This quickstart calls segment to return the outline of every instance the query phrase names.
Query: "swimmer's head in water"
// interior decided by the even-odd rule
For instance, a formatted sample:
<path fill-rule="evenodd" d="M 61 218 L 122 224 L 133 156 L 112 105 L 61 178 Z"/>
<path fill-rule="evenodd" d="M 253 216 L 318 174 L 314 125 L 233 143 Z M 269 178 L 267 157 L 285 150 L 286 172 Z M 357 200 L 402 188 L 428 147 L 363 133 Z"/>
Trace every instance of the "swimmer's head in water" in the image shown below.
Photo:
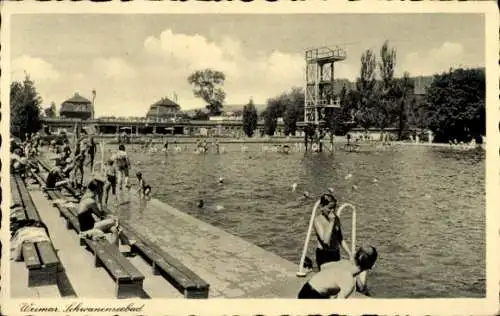
<path fill-rule="evenodd" d="M 139 179 L 143 178 L 142 177 L 142 172 L 138 171 L 136 174 L 136 177 Z"/>
<path fill-rule="evenodd" d="M 356 264 L 362 271 L 371 269 L 375 263 L 377 259 L 378 255 L 377 250 L 372 246 L 364 246 L 360 248 L 359 248 L 355 255 L 355 262 Z"/>
<path fill-rule="evenodd" d="M 204 204 L 204 201 L 201 199 L 199 200 L 197 206 L 198 204 L 198 208 L 203 208 Z"/>
<path fill-rule="evenodd" d="M 125 151 L 125 146 L 122 144 L 120 144 L 118 149 L 121 151 Z"/>
<path fill-rule="evenodd" d="M 327 194 L 323 194 L 320 199 L 320 206 L 322 207 L 326 207 L 333 210 L 334 209 L 335 209 L 337 205 L 337 201 L 335 197 L 330 193 L 325 193 Z"/>

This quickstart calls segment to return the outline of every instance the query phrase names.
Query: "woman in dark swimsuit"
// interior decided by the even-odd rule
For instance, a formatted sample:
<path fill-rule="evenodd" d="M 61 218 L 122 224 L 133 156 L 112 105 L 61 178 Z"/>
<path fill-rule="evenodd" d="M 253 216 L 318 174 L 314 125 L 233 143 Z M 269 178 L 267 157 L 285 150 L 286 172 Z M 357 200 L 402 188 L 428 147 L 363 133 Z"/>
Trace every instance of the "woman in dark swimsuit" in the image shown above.
<path fill-rule="evenodd" d="M 344 241 L 341 226 L 340 220 L 336 213 L 337 201 L 333 195 L 329 193 L 321 195 L 320 200 L 320 210 L 314 221 L 315 232 L 318 239 L 318 246 L 316 250 L 316 260 L 319 271 L 321 269 L 321 265 L 328 262 L 333 262 L 341 260 L 340 248 L 342 247 L 351 259 L 351 254 L 346 242 Z"/>

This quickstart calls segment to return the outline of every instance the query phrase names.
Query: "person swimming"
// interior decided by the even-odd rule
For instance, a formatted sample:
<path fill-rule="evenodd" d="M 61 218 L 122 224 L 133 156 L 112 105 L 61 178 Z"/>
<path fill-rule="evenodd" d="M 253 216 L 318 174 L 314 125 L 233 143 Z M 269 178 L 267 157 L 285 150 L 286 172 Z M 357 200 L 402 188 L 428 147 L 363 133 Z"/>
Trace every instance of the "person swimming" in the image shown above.
<path fill-rule="evenodd" d="M 318 239 L 318 245 L 316 251 L 316 261 L 319 271 L 322 265 L 328 262 L 333 262 L 341 260 L 340 248 L 343 248 L 350 258 L 352 255 L 347 244 L 343 238 L 342 230 L 340 220 L 336 213 L 337 201 L 332 193 L 325 193 L 320 198 L 320 208 L 319 213 L 314 220 L 314 227 L 316 235 Z"/>
<path fill-rule="evenodd" d="M 377 250 L 372 246 L 365 246 L 358 249 L 354 257 L 354 261 L 342 260 L 335 262 L 331 262 L 324 264 L 321 271 L 317 273 L 306 283 L 303 286 L 298 294 L 298 299 L 327 299 L 334 298 L 341 299 L 348 298 L 354 294 L 357 288 L 366 289 L 366 283 L 358 277 L 364 272 L 373 268 L 378 256 Z M 306 264 L 304 265 L 307 269 Z"/>

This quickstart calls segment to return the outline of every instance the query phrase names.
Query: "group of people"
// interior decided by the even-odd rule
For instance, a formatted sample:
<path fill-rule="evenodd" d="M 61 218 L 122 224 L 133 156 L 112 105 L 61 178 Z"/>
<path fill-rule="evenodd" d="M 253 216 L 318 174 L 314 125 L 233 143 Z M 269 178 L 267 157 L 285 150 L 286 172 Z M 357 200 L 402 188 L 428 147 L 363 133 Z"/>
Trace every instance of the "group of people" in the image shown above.
<path fill-rule="evenodd" d="M 73 149 L 71 148 L 69 140 L 65 138 L 62 144 L 58 145 L 51 142 L 49 149 L 57 154 L 55 161 L 55 167 L 50 171 L 46 180 L 46 185 L 48 189 L 54 189 L 67 184 L 71 184 L 75 189 L 79 189 L 83 188 L 83 183 L 85 172 L 85 166 L 89 166 L 92 173 L 93 172 L 96 152 L 97 152 L 97 146 L 92 136 L 87 139 L 83 139 L 75 141 L 75 145 Z"/>
<path fill-rule="evenodd" d="M 121 190 L 125 189 L 130 189 L 129 180 L 129 172 L 131 168 L 131 163 L 124 145 L 120 144 L 117 151 L 107 160 L 103 170 L 103 178 L 93 172 L 76 208 L 76 212 L 81 232 L 81 236 L 93 239 L 107 237 L 112 244 L 119 245 L 121 229 L 117 217 L 106 211 L 110 193 L 115 196 L 115 204 L 117 201 L 117 187 Z M 68 174 L 57 165 L 49 173 L 46 183 L 48 189 L 54 189 L 68 182 L 67 178 Z M 149 198 L 151 193 L 151 186 L 147 184 L 141 172 L 139 170 L 136 174 L 138 182 L 138 193 L 141 198 Z M 78 155 L 76 151 L 74 159 Z M 62 203 L 65 201 L 58 201 Z"/>
<path fill-rule="evenodd" d="M 204 153 L 208 152 L 209 148 L 209 143 L 207 140 L 203 139 L 197 139 L 196 142 L 196 147 L 195 151 L 199 153 Z M 221 153 L 220 152 L 220 145 L 218 139 L 215 139 L 212 144 L 214 147 L 217 154 Z"/>
<path fill-rule="evenodd" d="M 49 173 L 46 180 L 46 185 L 47 189 L 56 189 L 67 184 L 72 184 L 76 190 L 83 187 L 84 167 L 87 155 L 90 158 L 87 164 L 90 168 L 93 176 L 94 161 L 96 150 L 95 142 L 91 136 L 88 143 L 84 140 L 77 142 L 73 151 L 70 148 L 69 141 L 65 141 L 63 145 L 56 148 L 55 151 L 59 154 L 55 160 L 55 167 Z M 130 189 L 129 180 L 129 172 L 131 168 L 131 162 L 123 144 L 120 144 L 117 151 L 106 161 L 103 167 L 103 199 L 106 207 L 111 193 L 115 198 L 115 202 L 117 202 L 117 186 L 121 191 L 123 188 Z M 142 172 L 138 171 L 136 175 L 138 182 L 138 193 L 141 198 L 149 198 L 151 193 L 151 186 L 145 182 Z"/>
<path fill-rule="evenodd" d="M 347 298 L 357 291 L 366 295 L 369 295 L 366 279 L 366 271 L 372 268 L 378 256 L 377 251 L 373 246 L 364 246 L 359 248 L 355 253 L 351 253 L 347 244 L 343 237 L 340 219 L 337 212 L 337 201 L 332 192 L 322 194 L 319 200 L 319 211 L 314 220 L 314 229 L 318 242 L 316 250 L 316 264 L 319 271 L 303 286 L 298 295 L 298 299 L 312 299 Z M 313 269 L 313 264 L 312 260 L 306 257 L 304 264 L 304 269 Z M 347 254 L 350 260 L 342 260 L 341 253 L 342 248 Z"/>

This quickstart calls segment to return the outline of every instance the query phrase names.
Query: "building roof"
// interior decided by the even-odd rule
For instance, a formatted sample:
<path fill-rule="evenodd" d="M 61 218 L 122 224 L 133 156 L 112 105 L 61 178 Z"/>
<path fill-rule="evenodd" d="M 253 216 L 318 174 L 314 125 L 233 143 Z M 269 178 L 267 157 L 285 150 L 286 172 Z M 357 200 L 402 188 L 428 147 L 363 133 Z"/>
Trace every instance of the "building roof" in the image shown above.
<path fill-rule="evenodd" d="M 63 102 L 63 104 L 66 103 L 83 104 L 91 104 L 91 101 L 83 97 L 77 93 L 76 93 L 70 98 Z"/>
<path fill-rule="evenodd" d="M 155 106 L 166 107 L 176 107 L 174 108 L 180 109 L 180 105 L 173 101 L 168 98 L 165 97 L 154 103 L 151 107 L 157 107 Z"/>
<path fill-rule="evenodd" d="M 148 117 L 169 117 L 173 115 L 171 114 L 179 114 L 180 112 L 180 105 L 173 101 L 167 98 L 163 98 L 151 105 L 146 115 Z"/>
<path fill-rule="evenodd" d="M 75 93 L 72 97 L 63 102 L 60 109 L 60 112 L 92 112 L 92 102 L 87 99 L 83 97 L 77 93 Z"/>

